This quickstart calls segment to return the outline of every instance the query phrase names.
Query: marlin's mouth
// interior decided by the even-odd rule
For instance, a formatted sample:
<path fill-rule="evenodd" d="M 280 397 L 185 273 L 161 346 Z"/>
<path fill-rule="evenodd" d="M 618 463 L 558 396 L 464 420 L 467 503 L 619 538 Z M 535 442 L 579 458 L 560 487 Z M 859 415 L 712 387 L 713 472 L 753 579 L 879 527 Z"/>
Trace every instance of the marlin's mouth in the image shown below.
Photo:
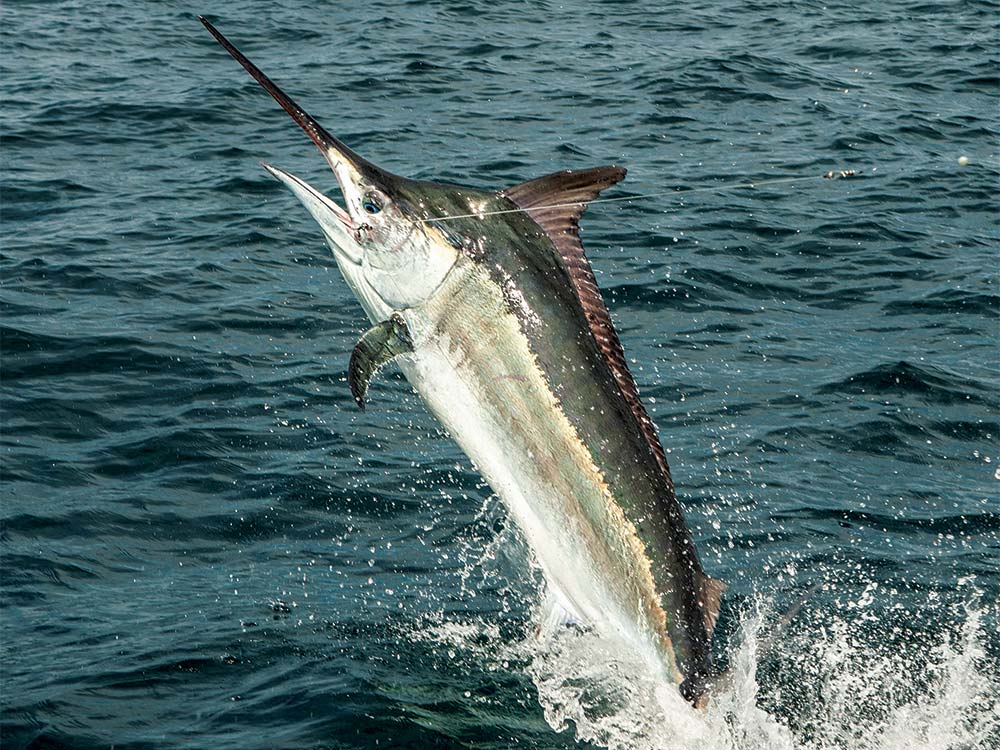
<path fill-rule="evenodd" d="M 336 217 L 343 225 L 348 232 L 355 233 L 355 226 L 353 221 L 347 211 L 334 201 L 332 199 L 328 199 L 327 206 L 334 213 Z"/>
<path fill-rule="evenodd" d="M 353 233 L 355 230 L 355 226 L 353 221 L 347 211 L 334 201 L 328 198 L 326 205 L 334 213 L 336 217 L 343 225 L 347 231 Z"/>
<path fill-rule="evenodd" d="M 362 252 L 356 241 L 356 225 L 347 211 L 326 195 L 300 178 L 275 166 L 261 162 L 261 166 L 273 176 L 288 187 L 299 199 L 320 225 L 339 259 L 348 262 L 352 265 L 360 267 L 363 261 Z"/>
<path fill-rule="evenodd" d="M 325 203 L 352 235 L 360 228 L 361 221 L 355 222 L 351 217 L 352 211 L 357 216 L 363 216 L 357 185 L 364 179 L 371 180 L 377 183 L 384 180 L 388 174 L 353 151 L 330 133 L 311 115 L 303 109 L 203 17 L 199 16 L 199 20 L 232 57 L 260 84 L 303 130 L 319 149 L 330 166 L 339 184 L 347 206 L 347 210 L 326 198 Z M 272 168 L 267 167 L 271 173 L 292 187 L 292 183 L 286 180 Z M 292 178 L 297 182 L 303 182 L 297 178 Z"/>

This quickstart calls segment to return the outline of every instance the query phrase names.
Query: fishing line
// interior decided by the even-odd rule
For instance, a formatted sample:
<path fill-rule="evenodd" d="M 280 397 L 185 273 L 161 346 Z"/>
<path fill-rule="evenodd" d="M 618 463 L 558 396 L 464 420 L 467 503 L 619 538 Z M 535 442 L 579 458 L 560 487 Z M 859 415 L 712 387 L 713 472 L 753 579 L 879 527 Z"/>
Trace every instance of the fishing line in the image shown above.
<path fill-rule="evenodd" d="M 823 179 L 845 179 L 864 174 L 862 169 L 828 171 L 821 175 L 780 178 L 735 184 L 677 189 L 668 191 L 564 203 L 535 206 L 528 208 L 518 208 L 479 212 L 430 218 L 421 220 L 425 223 L 480 217 L 557 208 L 563 208 L 600 203 L 632 201 L 702 192 L 714 192 L 738 189 L 749 189 Z"/>

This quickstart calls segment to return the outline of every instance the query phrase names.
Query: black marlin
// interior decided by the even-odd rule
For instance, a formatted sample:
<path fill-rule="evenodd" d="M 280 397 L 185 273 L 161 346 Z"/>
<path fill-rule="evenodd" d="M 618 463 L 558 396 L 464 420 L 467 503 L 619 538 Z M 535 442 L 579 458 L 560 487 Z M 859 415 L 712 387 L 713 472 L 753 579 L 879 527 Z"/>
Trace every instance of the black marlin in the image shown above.
<path fill-rule="evenodd" d="M 346 279 L 374 324 L 355 348 L 349 367 L 350 389 L 362 407 L 369 380 L 377 368 L 392 359 L 508 507 L 543 570 L 555 612 L 627 647 L 679 687 L 689 702 L 700 703 L 712 673 L 710 643 L 724 585 L 703 572 L 654 424 L 644 409 L 618 337 L 579 238 L 579 221 L 587 202 L 625 177 L 625 169 L 614 166 L 562 171 L 496 192 L 410 179 L 391 174 L 353 152 L 321 126 L 202 17 L 208 30 L 304 129 L 329 162 L 343 194 L 346 210 L 295 176 L 273 167 L 265 167 L 295 193 L 321 226 Z"/>

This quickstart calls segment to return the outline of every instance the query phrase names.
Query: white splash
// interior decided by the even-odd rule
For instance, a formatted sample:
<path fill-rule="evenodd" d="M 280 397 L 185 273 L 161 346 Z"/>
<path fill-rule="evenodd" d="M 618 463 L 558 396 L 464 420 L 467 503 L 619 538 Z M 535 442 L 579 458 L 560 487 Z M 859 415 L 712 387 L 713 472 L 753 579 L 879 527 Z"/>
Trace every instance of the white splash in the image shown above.
<path fill-rule="evenodd" d="M 783 642 L 773 661 L 782 677 L 777 680 L 758 680 L 762 623 L 775 619 L 763 606 L 741 621 L 729 678 L 716 688 L 706 711 L 692 709 L 671 685 L 664 685 L 645 670 L 643 663 L 591 633 L 551 622 L 540 606 L 533 614 L 529 636 L 519 642 L 503 642 L 496 627 L 462 627 L 446 622 L 427 636 L 475 652 L 492 670 L 522 667 L 534 683 L 546 722 L 556 732 L 574 731 L 576 738 L 610 750 L 677 750 L 694 747 L 712 750 L 985 750 L 1000 747 L 1000 665 L 986 653 L 985 610 L 970 604 L 961 630 L 938 643 L 905 653 L 888 651 L 884 642 L 876 643 L 880 630 L 844 622 L 828 623 Z M 762 682 L 786 685 L 762 688 Z"/>

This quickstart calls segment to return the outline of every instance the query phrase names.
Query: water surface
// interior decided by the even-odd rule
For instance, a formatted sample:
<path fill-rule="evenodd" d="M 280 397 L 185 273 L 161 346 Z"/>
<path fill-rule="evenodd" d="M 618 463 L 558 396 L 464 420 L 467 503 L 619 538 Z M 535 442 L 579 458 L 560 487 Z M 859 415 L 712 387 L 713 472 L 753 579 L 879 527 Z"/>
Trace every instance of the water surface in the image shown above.
<path fill-rule="evenodd" d="M 679 746 L 758 748 L 988 748 L 998 744 L 1000 547 L 997 245 L 998 127 L 997 4 L 972 2 L 754 3 L 530 2 L 231 3 L 6 2 L 2 12 L 2 346 L 3 744 L 9 748 L 545 748 L 649 746 L 653 731 L 667 731 Z M 536 650 L 538 574 L 502 506 L 392 368 L 373 387 L 369 411 L 356 410 L 344 379 L 349 353 L 366 324 L 310 217 L 256 162 L 262 158 L 332 191 L 336 183 L 305 136 L 196 23 L 202 12 L 349 146 L 397 173 L 498 189 L 557 169 L 621 163 L 630 175 L 609 198 L 800 176 L 805 182 L 591 206 L 583 220 L 583 238 L 663 442 L 707 571 L 730 584 L 719 627 L 718 659 L 737 675 L 709 715 L 658 720 L 650 686 L 602 673 L 601 654 L 582 641 Z M 822 587 L 772 652 L 754 652 L 776 614 L 814 584 Z M 840 168 L 865 170 L 850 181 L 816 178 Z"/>

